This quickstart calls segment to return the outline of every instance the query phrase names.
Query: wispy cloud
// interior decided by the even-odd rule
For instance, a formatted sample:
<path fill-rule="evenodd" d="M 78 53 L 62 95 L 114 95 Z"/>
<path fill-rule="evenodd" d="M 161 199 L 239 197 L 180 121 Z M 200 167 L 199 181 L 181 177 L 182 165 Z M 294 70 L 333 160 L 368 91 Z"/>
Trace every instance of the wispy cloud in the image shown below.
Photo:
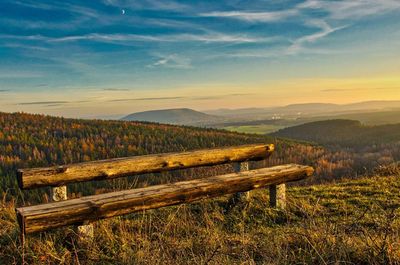
<path fill-rule="evenodd" d="M 191 99 L 196 100 L 212 100 L 225 99 L 231 97 L 241 97 L 255 95 L 255 93 L 233 93 L 229 94 L 219 95 L 203 96 L 191 97 Z"/>
<path fill-rule="evenodd" d="M 396 91 L 400 89 L 399 87 L 380 87 L 376 88 L 349 88 L 345 89 L 337 88 L 339 89 L 334 88 L 330 89 L 324 89 L 320 90 L 321 92 L 332 93 L 337 93 L 337 92 L 341 93 L 358 91 L 375 90 L 396 90 Z"/>
<path fill-rule="evenodd" d="M 130 89 L 118 88 L 105 88 L 102 90 L 107 91 L 130 91 Z"/>
<path fill-rule="evenodd" d="M 18 105 L 25 106 L 34 105 L 38 105 L 50 107 L 53 106 L 58 106 L 72 104 L 86 103 L 90 103 L 92 101 L 87 100 L 71 101 L 57 100 L 53 100 L 55 101 L 37 101 L 25 102 L 21 102 L 14 105 Z"/>
<path fill-rule="evenodd" d="M 245 35 L 216 34 L 182 34 L 160 35 L 150 35 L 128 34 L 102 34 L 92 33 L 94 34 L 83 35 L 71 36 L 56 38 L 47 38 L 48 41 L 53 42 L 63 42 L 83 40 L 91 40 L 107 42 L 122 42 L 137 41 L 146 42 L 150 41 L 159 42 L 204 42 L 208 43 L 219 42 L 243 43 L 248 42 L 258 42 L 263 40 L 259 38 L 249 37 Z"/>
<path fill-rule="evenodd" d="M 86 21 L 87 21 L 87 17 L 85 18 L 80 18 L 82 17 L 74 19 L 58 22 L 53 22 L 38 20 L 22 19 L 18 19 L 0 18 L 0 23 L 9 26 L 21 28 L 25 30 L 27 29 L 36 30 L 40 29 L 63 30 L 72 30 L 77 28 L 81 25 Z"/>
<path fill-rule="evenodd" d="M 6 89 L 0 89 L 0 93 L 9 92 L 12 90 Z"/>
<path fill-rule="evenodd" d="M 321 30 L 317 32 L 312 34 L 301 37 L 295 40 L 292 45 L 288 48 L 287 53 L 290 54 L 295 54 L 299 52 L 301 52 L 304 47 L 305 44 L 309 43 L 313 43 L 327 36 L 332 33 L 345 28 L 348 26 L 344 26 L 332 28 L 330 25 L 323 20 L 311 20 L 306 22 L 306 25 L 320 29 Z"/>
<path fill-rule="evenodd" d="M 400 1 L 396 0 L 369 0 L 347 1 L 336 1 L 314 0 L 308 0 L 303 3 L 297 6 L 301 9 L 303 8 L 306 9 L 324 10 L 328 12 L 331 19 L 357 19 L 368 16 L 373 15 L 377 15 L 388 12 L 393 11 L 400 8 Z"/>
<path fill-rule="evenodd" d="M 123 8 L 127 9 L 140 10 L 157 10 L 176 11 L 174 12 L 180 11 L 189 10 L 192 8 L 188 5 L 183 4 L 175 1 L 167 0 L 145 0 L 139 1 L 119 0 L 103 0 L 103 3 L 106 5 Z"/>
<path fill-rule="evenodd" d="M 156 62 L 155 62 L 146 66 L 150 68 L 159 67 L 173 68 L 180 69 L 190 69 L 192 68 L 191 61 L 189 58 L 187 58 L 180 56 L 176 54 L 171 54 L 166 56 L 160 55 Z"/>
<path fill-rule="evenodd" d="M 349 89 L 343 89 L 337 88 L 339 89 L 333 88 L 329 88 L 331 89 L 323 89 L 319 91 L 327 93 L 346 92 L 350 92 L 356 90 L 361 90 L 359 89 L 353 89 L 355 88 Z M 365 89 L 360 89 L 363 90 Z"/>
<path fill-rule="evenodd" d="M 122 20 L 120 11 L 114 8 L 114 10 L 110 9 L 107 11 L 90 7 L 83 2 L 82 4 L 74 3 L 68 3 L 68 1 L 59 1 L 48 3 L 29 0 L 17 1 L 3 0 L 8 1 L 12 4 L 31 9 L 38 9 L 50 12 L 61 12 L 66 14 L 64 20 L 50 21 L 45 17 L 41 19 L 36 19 L 20 18 L 16 19 L 0 18 L 0 21 L 5 21 L 9 25 L 26 29 L 40 29 L 63 30 L 73 31 L 79 28 L 88 28 L 92 29 L 94 24 L 98 27 L 116 24 Z M 131 23 L 138 22 L 135 17 L 124 17 L 124 23 Z"/>
<path fill-rule="evenodd" d="M 91 17 L 95 18 L 100 16 L 100 13 L 93 9 L 80 5 L 76 5 L 65 2 L 51 2 L 51 4 L 49 4 L 42 2 L 26 0 L 22 1 L 9 1 L 13 4 L 22 6 L 35 9 L 50 10 L 61 10 L 66 11 L 70 13 L 75 13 L 81 15 L 85 17 Z"/>
<path fill-rule="evenodd" d="M 249 36 L 246 34 L 228 34 L 218 33 L 214 33 L 212 34 L 182 34 L 173 36 L 175 41 L 195 41 L 209 43 L 217 42 L 228 43 L 253 43 L 269 41 L 269 38 L 257 37 L 253 37 Z"/>
<path fill-rule="evenodd" d="M 274 22 L 283 20 L 289 17 L 297 15 L 298 11 L 295 9 L 291 9 L 287 10 L 271 12 L 257 12 L 235 11 L 217 11 L 199 14 L 199 16 L 205 17 L 228 18 L 241 20 L 251 22 Z"/>
<path fill-rule="evenodd" d="M 122 99 L 118 99 L 108 100 L 108 102 L 121 102 L 138 101 L 152 101 L 165 100 L 169 100 L 184 99 L 184 97 L 146 97 L 144 98 L 134 98 Z"/>
<path fill-rule="evenodd" d="M 18 105 L 39 105 L 56 104 L 65 104 L 70 102 L 66 101 L 39 101 L 37 102 L 24 102 L 16 104 Z"/>
<path fill-rule="evenodd" d="M 217 95 L 203 96 L 186 96 L 166 97 L 153 97 L 133 98 L 117 99 L 107 100 L 107 102 L 120 102 L 139 101 L 163 101 L 174 100 L 178 100 L 182 99 L 189 100 L 201 101 L 222 99 L 232 97 L 241 97 L 255 95 L 254 93 L 232 93 L 230 94 Z"/>
<path fill-rule="evenodd" d="M 39 35 L 29 35 L 25 36 L 21 35 L 1 35 L 2 38 L 39 41 L 46 41 L 51 43 L 62 42 L 71 42 L 83 40 L 89 40 L 101 42 L 121 43 L 136 42 L 185 42 L 222 43 L 247 43 L 266 42 L 271 40 L 269 38 L 251 37 L 244 34 L 225 34 L 221 33 L 199 34 L 181 34 L 159 35 L 122 34 L 109 34 L 91 33 L 92 34 L 66 36 L 64 37 L 54 37 Z"/>
<path fill-rule="evenodd" d="M 29 50 L 40 51 L 48 51 L 49 49 L 45 47 L 33 45 L 28 45 L 17 43 L 6 43 L 4 44 L 0 44 L 0 46 L 8 48 L 21 49 Z"/>

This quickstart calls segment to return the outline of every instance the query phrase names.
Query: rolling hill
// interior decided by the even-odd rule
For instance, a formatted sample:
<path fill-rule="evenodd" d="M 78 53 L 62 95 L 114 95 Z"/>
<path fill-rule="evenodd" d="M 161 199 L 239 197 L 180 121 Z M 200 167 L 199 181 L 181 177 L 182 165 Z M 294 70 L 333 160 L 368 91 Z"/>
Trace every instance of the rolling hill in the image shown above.
<path fill-rule="evenodd" d="M 201 112 L 191 109 L 186 108 L 170 109 L 152 110 L 130 114 L 120 119 L 127 121 L 135 121 L 154 122 L 168 124 L 199 126 L 204 126 L 218 128 L 224 128 L 235 131 L 237 128 L 232 126 L 264 125 L 262 128 L 255 127 L 253 131 L 251 128 L 240 128 L 236 131 L 266 133 L 289 126 L 297 125 L 309 122 L 330 119 L 352 119 L 364 121 L 368 124 L 375 124 L 396 123 L 400 121 L 397 115 L 400 111 L 400 101 L 369 101 L 342 105 L 326 103 L 315 103 L 293 104 L 281 107 L 261 108 L 231 109 L 223 109 Z M 279 126 L 276 124 L 278 119 Z"/>
<path fill-rule="evenodd" d="M 213 115 L 206 114 L 201 112 L 186 108 L 181 108 L 179 109 L 171 109 L 155 110 L 133 113 L 126 116 L 122 118 L 122 120 L 129 121 L 141 121 L 154 122 L 168 124 L 193 125 L 198 124 L 212 123 L 223 119 L 217 116 Z"/>
<path fill-rule="evenodd" d="M 213 129 L 128 121 L 88 120 L 71 119 L 22 113 L 0 113 L 0 194 L 7 191 L 8 196 L 12 196 L 16 186 L 15 169 L 29 167 L 38 167 L 129 156 L 182 151 L 198 149 L 256 143 L 274 143 L 276 147 L 275 154 L 268 159 L 269 166 L 285 163 L 293 163 L 313 165 L 316 169 L 316 174 L 309 182 L 316 183 L 356 175 L 367 170 L 371 170 L 380 165 L 391 163 L 400 159 L 400 144 L 389 142 L 383 145 L 374 145 L 370 142 L 359 150 L 341 149 L 331 149 L 299 141 L 288 140 L 264 135 L 244 134 Z M 150 177 L 146 178 L 146 182 L 156 184 L 166 180 L 174 180 L 206 175 L 214 171 L 204 170 L 197 172 L 175 173 L 154 178 Z M 77 192 L 92 193 L 98 188 L 113 187 L 112 183 L 99 183 L 92 186 L 77 186 L 72 188 Z M 393 127 L 383 127 L 382 132 L 371 136 L 380 140 L 385 133 L 385 129 Z M 349 134 L 360 124 L 350 122 Z M 30 192 L 25 195 L 36 198 L 36 194 Z M 397 131 L 393 128 L 394 138 Z M 325 135 L 329 136 L 329 130 Z"/>
<path fill-rule="evenodd" d="M 312 122 L 283 129 L 271 134 L 272 136 L 276 136 L 294 139 L 316 142 L 316 143 L 325 144 L 347 146 L 367 146 L 379 144 L 400 143 L 400 124 L 393 124 L 374 126 L 370 126 L 362 125 L 361 122 L 353 120 L 339 120 L 329 120 Z"/>
<path fill-rule="evenodd" d="M 393 110 L 391 111 L 380 111 L 358 112 L 331 116 L 319 117 L 313 119 L 323 120 L 334 119 L 340 119 L 357 120 L 366 125 L 380 125 L 400 123 L 400 110 Z M 305 121 L 308 119 L 303 119 Z M 311 121 L 312 118 L 309 119 Z"/>
<path fill-rule="evenodd" d="M 252 119 L 237 121 L 227 121 L 220 123 L 211 124 L 210 127 L 224 129 L 237 132 L 250 133 L 269 134 L 285 128 L 299 125 L 312 122 L 328 120 L 356 120 L 361 122 L 362 124 L 370 126 L 379 125 L 395 124 L 400 123 L 400 110 L 393 110 L 389 111 L 361 111 L 342 114 L 327 114 L 323 116 L 302 117 L 294 118 L 250 120 Z"/>

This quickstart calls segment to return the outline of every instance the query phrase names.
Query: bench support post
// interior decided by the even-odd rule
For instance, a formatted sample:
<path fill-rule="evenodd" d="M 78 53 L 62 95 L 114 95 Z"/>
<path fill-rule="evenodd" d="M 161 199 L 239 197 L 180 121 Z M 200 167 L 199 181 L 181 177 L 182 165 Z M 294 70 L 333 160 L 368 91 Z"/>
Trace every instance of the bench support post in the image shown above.
<path fill-rule="evenodd" d="M 270 206 L 279 209 L 284 210 L 286 207 L 286 186 L 285 184 L 282 184 L 278 185 L 271 185 L 269 186 L 270 196 Z"/>
<path fill-rule="evenodd" d="M 239 163 L 235 163 L 233 164 L 234 170 L 234 172 L 238 173 L 239 172 L 248 171 L 249 169 L 249 162 L 243 162 Z M 250 197 L 250 191 L 246 192 L 240 193 L 236 193 L 234 196 L 234 200 L 237 201 L 244 199 L 244 200 L 248 200 Z"/>
<path fill-rule="evenodd" d="M 79 239 L 80 242 L 91 241 L 94 237 L 94 229 L 93 224 L 88 223 L 77 227 L 77 231 Z"/>
<path fill-rule="evenodd" d="M 50 196 L 52 201 L 58 201 L 67 200 L 67 187 L 65 186 L 61 186 L 57 187 L 53 187 L 51 188 L 51 192 Z"/>
<path fill-rule="evenodd" d="M 84 241 L 91 240 L 94 236 L 94 228 L 92 224 L 84 224 L 86 225 L 78 226 L 77 231 L 79 238 L 80 241 Z M 52 187 L 50 197 L 51 195 L 51 200 L 55 202 L 58 201 L 68 200 L 67 191 L 67 186 L 60 186 L 58 187 Z"/>

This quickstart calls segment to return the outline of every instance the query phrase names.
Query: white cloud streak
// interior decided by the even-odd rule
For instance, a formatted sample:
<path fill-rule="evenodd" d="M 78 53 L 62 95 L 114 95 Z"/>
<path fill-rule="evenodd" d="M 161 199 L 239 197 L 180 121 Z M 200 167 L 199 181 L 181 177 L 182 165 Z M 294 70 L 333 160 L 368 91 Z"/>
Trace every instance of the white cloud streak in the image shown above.
<path fill-rule="evenodd" d="M 235 35 L 218 33 L 202 34 L 184 34 L 162 35 L 151 35 L 129 34 L 108 34 L 90 33 L 92 34 L 81 35 L 77 35 L 62 37 L 52 37 L 40 35 L 18 36 L 20 35 L 1 35 L 0 37 L 4 38 L 24 40 L 41 41 L 46 41 L 50 43 L 63 42 L 70 42 L 84 40 L 89 40 L 103 42 L 144 42 L 186 42 L 223 43 L 252 43 L 269 41 L 269 38 L 250 37 L 246 35 Z"/>
<path fill-rule="evenodd" d="M 155 62 L 149 65 L 146 66 L 150 68 L 161 67 L 171 68 L 182 69 L 190 69 L 192 68 L 191 61 L 189 58 L 184 58 L 186 57 L 179 56 L 176 54 L 173 54 L 165 56 L 160 55 L 158 60 Z"/>
<path fill-rule="evenodd" d="M 308 0 L 298 6 L 299 9 L 311 9 L 318 10 L 318 9 L 327 11 L 329 14 L 329 18 L 334 19 L 340 20 L 347 19 L 359 19 L 367 16 L 374 15 L 379 15 L 388 12 L 393 11 L 400 8 L 400 1 L 396 0 L 374 0 L 340 1 L 332 1 L 312 0 Z"/>
<path fill-rule="evenodd" d="M 145 0 L 139 1 L 119 0 L 103 0 L 103 3 L 106 5 L 123 8 L 138 10 L 158 10 L 173 11 L 177 11 L 190 10 L 191 8 L 190 6 L 179 3 L 174 1 L 166 0 Z"/>
<path fill-rule="evenodd" d="M 89 17 L 96 18 L 100 16 L 100 15 L 96 10 L 86 7 L 78 5 L 75 5 L 63 2 L 52 2 L 52 4 L 41 3 L 38 1 L 32 1 L 26 0 L 24 1 L 14 1 L 10 2 L 16 5 L 35 9 L 48 10 L 61 10 L 81 15 L 85 17 Z"/>
<path fill-rule="evenodd" d="M 289 9 L 289 10 L 270 12 L 257 12 L 235 11 L 219 11 L 204 13 L 199 14 L 199 16 L 204 17 L 228 18 L 251 22 L 275 22 L 283 20 L 289 17 L 297 15 L 298 11 L 294 9 Z"/>
<path fill-rule="evenodd" d="M 309 43 L 313 43 L 329 35 L 330 34 L 342 29 L 346 28 L 348 26 L 344 26 L 332 28 L 330 25 L 323 20 L 311 20 L 307 22 L 306 21 L 306 25 L 318 28 L 321 30 L 317 32 L 312 34 L 301 37 L 295 40 L 292 45 L 288 48 L 287 53 L 290 54 L 295 54 L 301 52 L 306 44 Z"/>

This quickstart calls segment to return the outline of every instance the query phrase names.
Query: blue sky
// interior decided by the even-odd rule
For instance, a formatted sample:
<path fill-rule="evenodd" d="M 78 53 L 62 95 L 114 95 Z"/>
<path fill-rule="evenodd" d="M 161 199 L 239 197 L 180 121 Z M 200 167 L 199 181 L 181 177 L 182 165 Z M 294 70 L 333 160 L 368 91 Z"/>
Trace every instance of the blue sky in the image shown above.
<path fill-rule="evenodd" d="M 0 0 L 0 111 L 26 111 L 76 117 L 115 115 L 156 108 L 189 107 L 202 110 L 220 108 L 264 107 L 303 102 L 346 102 L 379 99 L 400 99 L 400 0 L 324 1 L 320 0 L 278 1 L 171 1 L 151 0 L 139 1 L 117 0 L 91 1 L 60 1 Z"/>

